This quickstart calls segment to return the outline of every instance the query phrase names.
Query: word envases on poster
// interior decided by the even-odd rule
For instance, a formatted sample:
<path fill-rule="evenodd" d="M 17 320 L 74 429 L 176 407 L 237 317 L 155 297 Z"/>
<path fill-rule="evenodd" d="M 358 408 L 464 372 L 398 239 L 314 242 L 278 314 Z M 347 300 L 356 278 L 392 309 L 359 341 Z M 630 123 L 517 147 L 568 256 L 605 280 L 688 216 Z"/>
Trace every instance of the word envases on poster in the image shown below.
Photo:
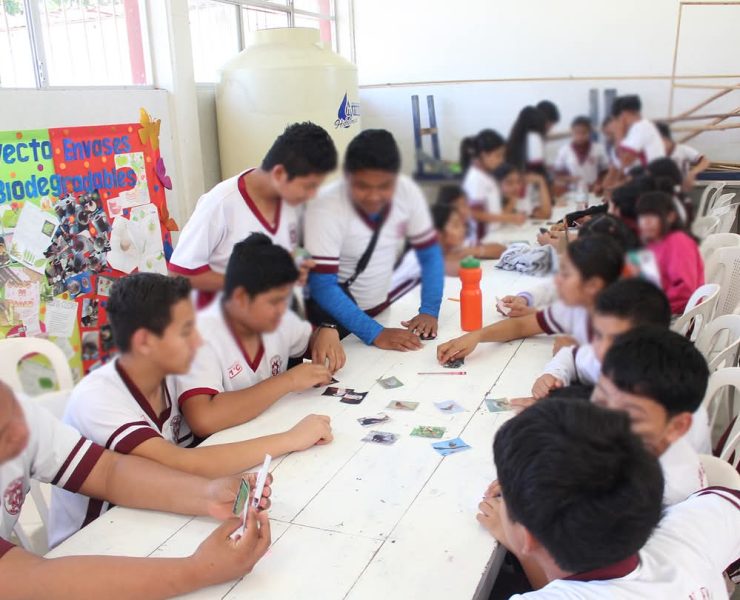
<path fill-rule="evenodd" d="M 0 132 L 0 337 L 31 336 L 48 337 L 63 350 L 77 376 L 107 361 L 115 350 L 105 310 L 110 288 L 116 278 L 135 271 L 167 272 L 165 265 L 171 251 L 170 232 L 177 229 L 167 210 L 164 188 L 172 189 L 159 150 L 159 120 L 153 120 L 143 108 L 138 123 Z M 37 363 L 26 367 L 30 385 L 49 378 Z"/>

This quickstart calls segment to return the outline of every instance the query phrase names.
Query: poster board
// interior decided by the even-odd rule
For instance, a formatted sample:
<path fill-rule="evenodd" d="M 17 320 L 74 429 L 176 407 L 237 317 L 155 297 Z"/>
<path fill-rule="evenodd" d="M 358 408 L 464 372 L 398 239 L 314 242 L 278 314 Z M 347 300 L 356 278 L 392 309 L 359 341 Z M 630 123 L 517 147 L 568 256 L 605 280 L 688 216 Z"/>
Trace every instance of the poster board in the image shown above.
<path fill-rule="evenodd" d="M 159 151 L 159 121 L 153 121 L 143 108 L 138 123 L 0 132 L 0 337 L 37 336 L 49 338 L 63 350 L 76 378 L 107 361 L 115 351 L 106 313 L 106 304 L 111 285 L 119 277 L 138 270 L 167 274 L 167 262 L 172 250 L 170 232 L 177 229 L 167 210 L 165 188 L 172 188 Z M 40 366 L 24 366 L 34 379 L 45 376 Z"/>

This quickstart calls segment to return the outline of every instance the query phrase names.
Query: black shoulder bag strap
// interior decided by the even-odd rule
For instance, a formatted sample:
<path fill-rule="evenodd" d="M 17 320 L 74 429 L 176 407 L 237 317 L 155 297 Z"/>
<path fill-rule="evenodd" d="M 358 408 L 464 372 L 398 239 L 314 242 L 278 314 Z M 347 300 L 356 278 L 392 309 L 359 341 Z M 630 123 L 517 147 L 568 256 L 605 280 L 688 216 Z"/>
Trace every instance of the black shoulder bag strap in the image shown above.
<path fill-rule="evenodd" d="M 367 267 L 371 258 L 377 243 L 382 227 L 385 222 L 387 215 L 383 215 L 382 219 L 375 228 L 369 243 L 363 254 L 359 260 L 352 276 L 340 285 L 348 291 L 352 284 Z"/>

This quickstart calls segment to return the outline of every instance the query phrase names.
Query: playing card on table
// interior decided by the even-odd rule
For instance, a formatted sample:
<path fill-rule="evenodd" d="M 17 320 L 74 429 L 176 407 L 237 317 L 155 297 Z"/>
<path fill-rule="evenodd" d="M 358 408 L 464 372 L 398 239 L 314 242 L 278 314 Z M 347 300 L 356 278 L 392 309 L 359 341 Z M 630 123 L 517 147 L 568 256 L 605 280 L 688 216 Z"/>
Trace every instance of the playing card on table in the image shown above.
<path fill-rule="evenodd" d="M 362 426 L 365 427 L 389 421 L 390 417 L 384 413 L 378 413 L 377 415 L 373 416 L 362 417 L 357 419 L 358 423 Z"/>
<path fill-rule="evenodd" d="M 418 402 L 408 401 L 391 401 L 387 406 L 387 408 L 397 410 L 402 410 L 411 411 L 416 410 L 419 404 Z"/>
<path fill-rule="evenodd" d="M 445 368 L 453 369 L 461 367 L 464 363 L 464 358 L 454 358 L 449 360 L 442 366 Z"/>
<path fill-rule="evenodd" d="M 441 438 L 444 434 L 446 430 L 444 427 L 426 426 L 416 426 L 412 431 L 410 435 L 413 436 L 428 438 Z"/>
<path fill-rule="evenodd" d="M 248 482 L 244 479 L 241 479 L 240 485 L 233 507 L 233 515 L 241 516 L 245 505 L 249 497 L 250 493 L 250 487 Z"/>
<path fill-rule="evenodd" d="M 496 398 L 486 395 L 485 399 L 485 403 L 488 411 L 493 413 L 498 412 L 504 412 L 512 410 L 512 408 L 508 398 L 501 398 L 503 397 Z"/>
<path fill-rule="evenodd" d="M 440 455 L 445 456 L 463 451 L 472 448 L 465 443 L 460 437 L 449 440 L 433 443 L 432 446 Z"/>
<path fill-rule="evenodd" d="M 448 400 L 450 401 L 445 401 L 435 402 L 435 406 L 442 412 L 448 414 L 452 414 L 466 411 L 463 407 L 454 401 Z"/>
<path fill-rule="evenodd" d="M 361 441 L 362 441 L 384 445 L 392 445 L 399 439 L 399 435 L 394 433 L 377 431 L 373 430 L 368 433 Z"/>
<path fill-rule="evenodd" d="M 350 404 L 358 404 L 362 402 L 366 396 L 368 392 L 355 392 L 352 390 L 348 390 L 341 398 L 340 402 Z"/>
<path fill-rule="evenodd" d="M 354 389 L 350 388 L 332 387 L 331 386 L 326 388 L 326 390 L 320 395 L 324 396 L 339 397 L 343 397 L 345 394 L 354 392 Z"/>
<path fill-rule="evenodd" d="M 378 383 L 385 389 L 390 389 L 397 388 L 403 386 L 403 383 L 399 379 L 393 376 L 382 379 L 378 379 Z"/>

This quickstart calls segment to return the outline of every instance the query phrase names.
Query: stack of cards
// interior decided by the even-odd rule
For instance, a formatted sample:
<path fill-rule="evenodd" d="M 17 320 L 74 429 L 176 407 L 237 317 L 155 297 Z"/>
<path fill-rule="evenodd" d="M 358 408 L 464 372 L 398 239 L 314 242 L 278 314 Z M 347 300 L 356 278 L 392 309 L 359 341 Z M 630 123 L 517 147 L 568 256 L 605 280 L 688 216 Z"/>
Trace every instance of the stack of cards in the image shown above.
<path fill-rule="evenodd" d="M 465 443 L 460 437 L 449 440 L 433 443 L 432 446 L 438 453 L 444 457 L 456 453 L 472 448 Z"/>
<path fill-rule="evenodd" d="M 340 398 L 340 402 L 351 404 L 358 404 L 362 402 L 366 396 L 368 392 L 357 392 L 351 388 L 343 388 L 330 386 L 321 394 L 324 396 L 336 397 Z"/>
<path fill-rule="evenodd" d="M 325 385 L 332 385 L 338 383 L 338 380 L 333 377 L 332 377 L 329 383 Z M 323 385 L 321 384 L 317 384 L 313 387 L 316 388 L 323 387 Z"/>
<path fill-rule="evenodd" d="M 443 366 L 444 368 L 455 369 L 459 368 L 464 365 L 464 358 L 454 358 L 447 361 Z"/>

